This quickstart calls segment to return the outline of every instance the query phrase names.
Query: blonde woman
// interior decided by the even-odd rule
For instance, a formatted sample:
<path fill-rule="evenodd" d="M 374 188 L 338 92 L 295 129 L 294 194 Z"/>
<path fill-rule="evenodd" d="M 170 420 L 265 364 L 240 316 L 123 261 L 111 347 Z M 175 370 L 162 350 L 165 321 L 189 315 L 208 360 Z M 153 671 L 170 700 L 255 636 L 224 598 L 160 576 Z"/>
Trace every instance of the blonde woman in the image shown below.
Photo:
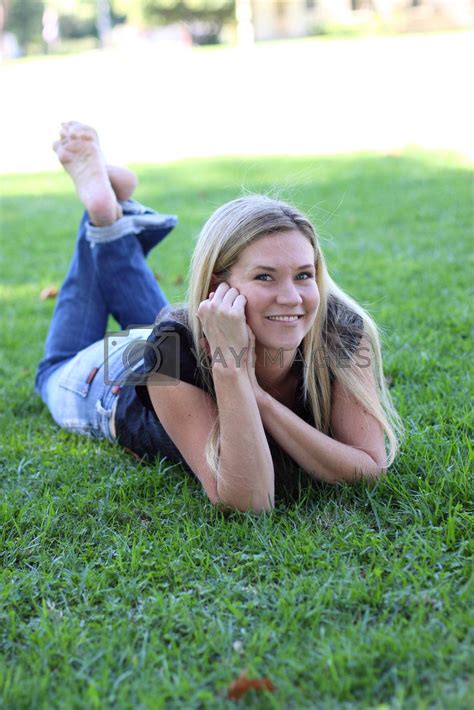
<path fill-rule="evenodd" d="M 107 167 L 94 129 L 74 122 L 62 124 L 61 138 L 54 147 L 87 210 L 82 220 L 70 269 L 60 292 L 35 384 L 56 422 L 65 429 L 118 443 L 141 459 L 153 461 L 157 455 L 182 464 L 199 479 L 211 503 L 226 509 L 261 512 L 273 509 L 277 498 L 289 491 L 300 469 L 316 480 L 332 484 L 378 479 L 394 460 L 401 425 L 384 383 L 379 339 L 376 326 L 366 312 L 334 283 L 327 271 L 317 236 L 309 220 L 289 204 L 258 195 L 243 196 L 220 207 L 203 227 L 192 256 L 187 306 L 172 309 L 146 262 L 146 254 L 176 225 L 176 216 L 159 214 L 129 199 L 137 182 L 129 170 Z M 120 335 L 103 337 L 110 312 L 125 330 Z M 130 327 L 151 323 L 144 332 Z"/>

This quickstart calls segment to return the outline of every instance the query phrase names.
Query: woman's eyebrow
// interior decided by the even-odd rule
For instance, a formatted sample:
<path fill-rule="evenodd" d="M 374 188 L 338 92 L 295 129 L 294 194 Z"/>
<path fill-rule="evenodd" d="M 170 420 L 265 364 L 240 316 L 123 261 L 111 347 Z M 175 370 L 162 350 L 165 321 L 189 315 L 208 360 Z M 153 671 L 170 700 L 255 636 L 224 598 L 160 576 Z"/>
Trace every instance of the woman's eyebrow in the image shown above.
<path fill-rule="evenodd" d="M 272 272 L 276 272 L 278 269 L 274 268 L 274 267 L 262 265 L 258 265 L 258 266 L 253 267 L 249 270 L 252 271 L 262 269 Z M 295 268 L 295 271 L 297 271 L 310 268 L 315 268 L 315 264 L 306 264 Z"/>

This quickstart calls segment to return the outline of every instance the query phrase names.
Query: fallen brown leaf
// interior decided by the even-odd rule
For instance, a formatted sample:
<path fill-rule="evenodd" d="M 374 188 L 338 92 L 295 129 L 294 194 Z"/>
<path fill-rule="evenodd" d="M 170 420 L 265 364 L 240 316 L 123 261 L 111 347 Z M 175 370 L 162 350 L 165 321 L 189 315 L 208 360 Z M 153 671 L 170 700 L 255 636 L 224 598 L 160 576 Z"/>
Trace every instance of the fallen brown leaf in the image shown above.
<path fill-rule="evenodd" d="M 178 275 L 175 280 L 174 279 L 173 285 L 177 286 L 182 284 L 184 282 L 184 278 L 182 275 Z"/>
<path fill-rule="evenodd" d="M 274 686 L 270 679 L 266 678 L 256 679 L 249 679 L 245 670 L 228 686 L 227 694 L 229 699 L 236 700 L 240 699 L 241 697 L 251 689 L 259 690 L 266 689 L 272 692 L 275 690 Z"/>
<path fill-rule="evenodd" d="M 40 299 L 44 301 L 44 300 L 56 298 L 56 297 L 58 293 L 58 289 L 54 286 L 50 286 L 43 289 L 40 294 Z"/>

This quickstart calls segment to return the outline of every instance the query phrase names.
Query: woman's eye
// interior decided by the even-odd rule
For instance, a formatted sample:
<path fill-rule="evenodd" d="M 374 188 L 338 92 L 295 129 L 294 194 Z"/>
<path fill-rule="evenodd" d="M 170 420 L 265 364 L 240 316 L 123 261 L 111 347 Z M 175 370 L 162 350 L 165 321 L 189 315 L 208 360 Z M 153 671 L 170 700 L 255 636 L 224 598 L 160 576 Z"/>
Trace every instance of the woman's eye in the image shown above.
<path fill-rule="evenodd" d="M 313 273 L 309 272 L 300 272 L 302 273 L 298 274 L 296 278 L 299 280 L 305 280 L 309 279 L 314 278 Z M 267 273 L 263 273 L 256 276 L 257 281 L 258 280 L 267 281 L 272 279 L 271 275 Z"/>

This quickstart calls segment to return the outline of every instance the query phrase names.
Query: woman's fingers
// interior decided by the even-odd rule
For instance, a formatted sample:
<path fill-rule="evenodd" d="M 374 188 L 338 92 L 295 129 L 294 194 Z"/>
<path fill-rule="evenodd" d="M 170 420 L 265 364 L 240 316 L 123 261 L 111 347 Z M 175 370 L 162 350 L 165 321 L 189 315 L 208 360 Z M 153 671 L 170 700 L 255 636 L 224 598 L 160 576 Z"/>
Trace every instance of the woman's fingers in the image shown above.
<path fill-rule="evenodd" d="M 248 340 L 245 311 L 247 300 L 245 296 L 239 293 L 238 289 L 231 287 L 227 282 L 221 282 L 215 290 L 210 292 L 208 298 L 201 302 L 197 312 L 197 316 L 201 324 L 204 333 L 213 347 L 235 347 L 240 348 L 248 345 Z"/>
<path fill-rule="evenodd" d="M 230 289 L 230 286 L 225 282 L 221 282 L 213 292 L 214 294 L 213 299 L 216 299 L 221 300 L 229 289 Z"/>
<path fill-rule="evenodd" d="M 217 303 L 218 304 L 222 304 L 226 306 L 232 305 L 233 301 L 238 293 L 237 290 L 230 287 L 228 283 L 223 282 L 218 285 L 213 298 L 212 302 L 215 307 Z"/>
<path fill-rule="evenodd" d="M 245 319 L 245 308 L 247 301 L 246 297 L 244 295 L 240 294 L 235 298 L 235 299 L 232 305 L 233 310 L 237 310 Z"/>
<path fill-rule="evenodd" d="M 224 287 L 227 286 L 227 289 L 223 288 L 220 294 L 220 301 L 223 307 L 228 308 L 233 310 L 236 309 L 240 312 L 245 305 L 247 300 L 235 287 L 231 287 L 227 284 L 220 284 L 219 286 L 223 285 Z M 216 301 L 214 296 L 213 303 Z M 218 292 L 216 289 L 216 297 Z"/>
<path fill-rule="evenodd" d="M 201 302 L 200 309 L 202 311 L 205 304 L 208 305 L 212 305 L 213 309 L 219 308 L 220 305 L 230 309 L 237 308 L 239 311 L 245 307 L 247 301 L 246 297 L 239 293 L 238 289 L 231 287 L 226 283 L 221 282 L 215 291 L 210 291 L 208 298 Z"/>

